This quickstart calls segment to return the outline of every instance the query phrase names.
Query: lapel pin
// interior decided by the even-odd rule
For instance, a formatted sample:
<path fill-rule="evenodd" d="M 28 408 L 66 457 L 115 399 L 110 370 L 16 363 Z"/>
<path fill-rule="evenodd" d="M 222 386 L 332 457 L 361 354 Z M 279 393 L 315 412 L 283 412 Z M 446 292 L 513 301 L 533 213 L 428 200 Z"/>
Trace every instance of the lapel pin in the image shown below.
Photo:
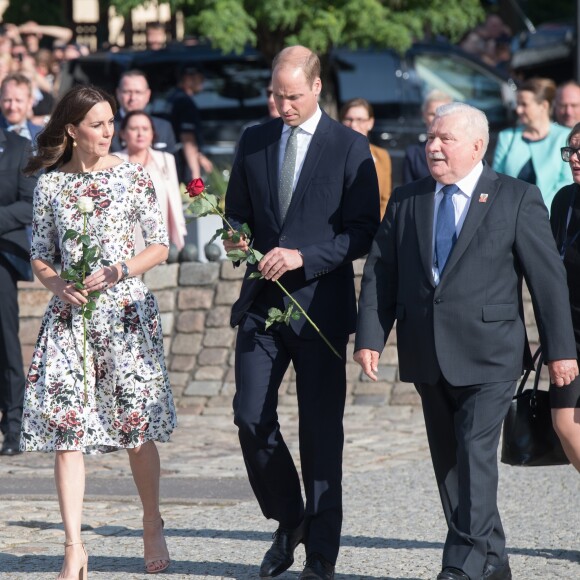
<path fill-rule="evenodd" d="M 488 194 L 486 193 L 481 193 L 479 197 L 479 203 L 486 203 L 488 199 Z"/>

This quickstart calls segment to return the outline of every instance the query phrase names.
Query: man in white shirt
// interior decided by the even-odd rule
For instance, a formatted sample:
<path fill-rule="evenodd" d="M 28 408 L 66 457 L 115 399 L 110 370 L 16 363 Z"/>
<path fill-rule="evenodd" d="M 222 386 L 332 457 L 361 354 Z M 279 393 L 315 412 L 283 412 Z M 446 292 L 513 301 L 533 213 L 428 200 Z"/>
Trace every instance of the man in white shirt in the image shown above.
<path fill-rule="evenodd" d="M 378 359 L 396 319 L 400 380 L 413 383 L 421 396 L 431 456 L 448 529 L 438 580 L 512 580 L 497 503 L 497 450 L 502 424 L 522 370 L 532 364 L 523 315 L 522 279 L 524 275 L 533 298 L 541 341 L 553 384 L 560 386 L 568 385 L 578 373 L 565 270 L 556 248 L 540 190 L 534 185 L 497 173 L 482 162 L 489 140 L 488 122 L 483 112 L 461 102 L 440 106 L 428 131 L 426 154 L 431 175 L 395 190 L 369 253 L 362 282 L 354 357 L 371 380 L 377 380 Z"/>
<path fill-rule="evenodd" d="M 32 113 L 33 101 L 34 103 L 32 82 L 24 75 L 20 73 L 14 73 L 5 77 L 0 85 L 0 127 L 23 137 L 30 141 L 34 142 L 38 133 L 42 130 L 41 126 L 33 124 L 29 119 Z"/>
<path fill-rule="evenodd" d="M 234 417 L 250 481 L 264 515 L 279 522 L 275 538 L 260 567 L 261 578 L 276 577 L 292 565 L 297 544 L 305 543 L 306 563 L 299 580 L 332 580 L 339 548 L 342 517 L 342 450 L 344 438 L 342 422 L 346 392 L 345 356 L 349 335 L 355 329 L 356 309 L 352 261 L 366 253 L 379 221 L 379 197 L 376 173 L 366 137 L 330 119 L 317 105 L 321 87 L 319 58 L 305 47 L 295 46 L 283 50 L 274 60 L 272 82 L 274 101 L 281 117 L 247 129 L 240 140 L 226 196 L 226 215 L 237 230 L 246 222 L 252 230 L 251 239 L 223 242 L 226 250 L 248 250 L 249 244 L 265 255 L 257 266 L 249 264 L 239 298 L 232 308 L 231 325 L 239 326 L 236 347 L 236 392 L 234 400 Z M 295 370 L 300 427 L 300 458 L 306 501 L 302 497 L 297 469 L 282 436 L 277 417 L 278 389 L 291 362 Z M 303 316 L 265 329 L 269 309 L 285 310 L 289 299 L 275 283 L 279 281 L 315 322 L 342 358 L 333 353 Z M 258 270 L 264 278 L 249 277 Z"/>

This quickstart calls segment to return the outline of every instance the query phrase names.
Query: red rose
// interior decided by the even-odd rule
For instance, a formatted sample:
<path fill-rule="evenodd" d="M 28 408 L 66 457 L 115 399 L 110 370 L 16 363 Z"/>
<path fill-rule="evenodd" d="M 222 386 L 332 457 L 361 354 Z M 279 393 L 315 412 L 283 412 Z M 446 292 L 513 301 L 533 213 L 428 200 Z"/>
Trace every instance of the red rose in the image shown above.
<path fill-rule="evenodd" d="M 205 188 L 205 184 L 201 178 L 196 178 L 191 180 L 187 186 L 186 189 L 190 197 L 197 197 L 203 192 Z"/>

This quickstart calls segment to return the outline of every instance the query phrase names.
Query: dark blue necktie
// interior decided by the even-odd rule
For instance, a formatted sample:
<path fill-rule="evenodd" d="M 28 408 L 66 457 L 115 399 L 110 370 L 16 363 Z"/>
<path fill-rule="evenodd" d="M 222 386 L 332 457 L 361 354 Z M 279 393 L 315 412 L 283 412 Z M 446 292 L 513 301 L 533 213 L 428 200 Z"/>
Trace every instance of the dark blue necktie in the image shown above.
<path fill-rule="evenodd" d="M 443 271 L 456 239 L 455 211 L 452 199 L 453 194 L 460 191 L 456 184 L 447 185 L 442 188 L 443 197 L 439 205 L 437 215 L 435 239 L 435 254 L 436 262 L 440 276 Z"/>

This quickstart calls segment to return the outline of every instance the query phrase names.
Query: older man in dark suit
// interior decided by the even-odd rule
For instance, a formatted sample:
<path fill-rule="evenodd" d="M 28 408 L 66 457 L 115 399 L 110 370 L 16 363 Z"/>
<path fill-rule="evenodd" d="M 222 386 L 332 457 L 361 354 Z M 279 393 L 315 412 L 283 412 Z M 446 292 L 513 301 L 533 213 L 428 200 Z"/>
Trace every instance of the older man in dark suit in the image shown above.
<path fill-rule="evenodd" d="M 226 250 L 247 249 L 248 242 L 265 255 L 257 267 L 265 279 L 258 280 L 248 277 L 257 269 L 249 265 L 239 299 L 232 308 L 232 325 L 239 325 L 236 349 L 236 389 L 234 413 L 249 478 L 264 515 L 279 522 L 274 543 L 265 556 L 260 569 L 261 578 L 277 576 L 292 565 L 295 545 L 305 542 L 307 559 L 301 580 L 332 580 L 339 548 L 342 517 L 341 487 L 343 435 L 342 423 L 346 390 L 345 359 L 348 337 L 355 329 L 356 307 L 352 261 L 367 253 L 379 222 L 379 197 L 376 173 L 366 138 L 330 119 L 317 105 L 321 87 L 319 59 L 309 50 L 298 45 L 283 50 L 274 60 L 272 85 L 277 109 L 282 117 L 246 130 L 240 141 L 226 197 L 226 214 L 236 228 L 246 222 L 252 230 L 252 240 L 225 241 Z M 297 470 L 280 431 L 276 409 L 278 389 L 290 362 L 294 364 L 299 413 L 300 457 L 306 500 L 305 506 Z M 289 300 L 272 281 L 280 281 L 328 337 L 343 359 L 337 357 L 304 319 L 264 330 L 269 307 L 285 308 Z"/>
<path fill-rule="evenodd" d="M 19 313 L 17 295 L 17 280 L 32 280 L 32 273 L 29 261 L 29 242 L 26 230 L 32 219 L 32 201 L 36 178 L 26 177 L 22 174 L 22 169 L 26 165 L 30 151 L 30 142 L 24 138 L 0 129 L 0 409 L 2 413 L 0 428 L 4 436 L 3 444 L 0 450 L 0 455 L 14 455 L 19 453 L 19 445 L 25 380 L 23 372 L 23 363 L 19 339 Z"/>
<path fill-rule="evenodd" d="M 537 187 L 497 173 L 482 163 L 488 140 L 488 125 L 484 113 L 466 104 L 454 103 L 440 107 L 428 131 L 426 150 L 431 176 L 395 190 L 365 265 L 354 356 L 368 376 L 375 381 L 379 355 L 396 319 L 401 381 L 414 382 L 421 397 L 433 464 L 448 528 L 439 580 L 509 580 L 511 575 L 496 498 L 498 480 L 497 449 L 502 424 L 522 369 L 531 363 L 522 306 L 522 278 L 526 281 L 533 297 L 540 336 L 552 381 L 562 387 L 578 375 L 565 272 L 551 235 L 547 212 Z"/>

